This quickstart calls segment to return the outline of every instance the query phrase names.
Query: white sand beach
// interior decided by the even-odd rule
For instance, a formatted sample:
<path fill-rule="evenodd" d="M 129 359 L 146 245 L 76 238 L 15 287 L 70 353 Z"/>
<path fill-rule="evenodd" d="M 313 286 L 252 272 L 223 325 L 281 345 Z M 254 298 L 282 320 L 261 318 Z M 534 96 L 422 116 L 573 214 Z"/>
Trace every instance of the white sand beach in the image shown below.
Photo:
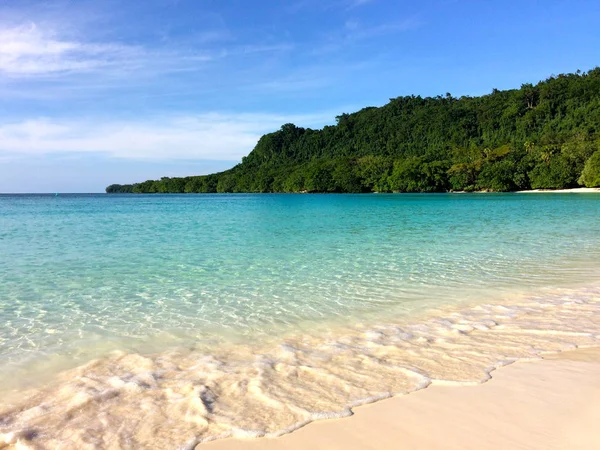
<path fill-rule="evenodd" d="M 530 190 L 518 191 L 518 193 L 600 193 L 600 188 L 592 188 L 580 187 L 582 188 L 560 189 L 551 190 L 549 189 L 538 189 Z"/>
<path fill-rule="evenodd" d="M 223 440 L 197 446 L 195 450 L 303 450 L 309 448 L 313 450 L 405 449 L 450 450 L 476 449 L 481 450 L 519 449 L 593 450 L 600 448 L 600 376 L 600 348 L 574 350 L 548 356 L 541 360 L 529 362 L 519 362 L 493 372 L 491 380 L 481 385 L 456 387 L 433 385 L 426 389 L 407 395 L 356 408 L 353 417 L 313 423 L 293 433 L 276 439 L 237 440 L 233 439 Z"/>

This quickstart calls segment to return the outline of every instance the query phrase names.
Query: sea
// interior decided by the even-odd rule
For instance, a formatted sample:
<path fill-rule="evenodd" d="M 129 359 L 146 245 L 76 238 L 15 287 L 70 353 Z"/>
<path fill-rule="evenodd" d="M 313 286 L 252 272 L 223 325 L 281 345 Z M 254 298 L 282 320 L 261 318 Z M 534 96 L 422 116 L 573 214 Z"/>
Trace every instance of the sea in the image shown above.
<path fill-rule="evenodd" d="M 578 347 L 600 345 L 600 194 L 506 193 L 465 194 L 266 194 L 110 195 L 98 194 L 0 195 L 0 435 L 7 442 L 36 442 L 51 448 L 193 448 L 207 441 L 228 437 L 254 438 L 279 436 L 319 419 L 348 416 L 356 406 L 439 384 L 456 385 L 484 383 L 492 371 L 504 365 Z"/>

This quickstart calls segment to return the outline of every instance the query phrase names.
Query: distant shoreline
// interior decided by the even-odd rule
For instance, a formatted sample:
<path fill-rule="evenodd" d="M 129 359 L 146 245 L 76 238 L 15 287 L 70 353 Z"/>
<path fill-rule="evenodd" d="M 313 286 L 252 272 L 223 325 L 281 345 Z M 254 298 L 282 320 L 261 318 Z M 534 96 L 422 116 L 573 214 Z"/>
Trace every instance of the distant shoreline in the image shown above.
<path fill-rule="evenodd" d="M 580 188 L 556 189 L 539 189 L 512 191 L 492 191 L 488 190 L 464 191 L 430 192 L 377 192 L 355 193 L 323 192 L 310 192 L 306 191 L 294 192 L 277 192 L 261 193 L 257 192 L 219 193 L 214 192 L 208 193 L 130 193 L 110 192 L 112 193 L 98 192 L 88 193 L 66 192 L 57 194 L 53 192 L 39 193 L 0 193 L 0 196 L 37 196 L 35 195 L 46 196 L 77 195 L 81 196 L 100 195 L 121 195 L 125 194 L 142 195 L 181 195 L 186 194 L 197 195 L 208 194 L 212 195 L 217 194 L 224 194 L 228 195 L 235 194 L 325 194 L 357 195 L 382 194 L 464 194 L 501 193 L 596 193 L 600 193 L 600 187 L 586 188 L 588 187 L 578 187 Z"/>
<path fill-rule="evenodd" d="M 430 192 L 366 192 L 362 193 L 340 192 L 312 192 L 308 191 L 290 192 L 217 192 L 195 193 L 126 193 L 114 192 L 106 193 L 106 195 L 120 195 L 124 194 L 143 195 L 205 195 L 203 194 L 214 195 L 222 194 L 229 195 L 241 194 L 243 195 L 254 194 L 258 195 L 265 194 L 288 194 L 309 195 L 313 194 L 354 195 L 405 194 L 509 194 L 532 193 L 573 193 L 577 194 L 584 193 L 600 193 L 600 187 L 588 188 L 584 186 L 579 188 L 557 189 L 539 189 L 512 191 L 496 191 L 486 190 L 464 191 Z"/>
<path fill-rule="evenodd" d="M 600 193 L 600 187 L 591 188 L 583 187 L 578 188 L 558 189 L 537 189 L 514 191 L 509 191 L 505 192 L 501 191 L 491 191 L 487 190 L 475 191 L 451 191 L 447 193 L 459 194 L 480 193 L 576 193 L 574 194 L 583 193 Z"/>
<path fill-rule="evenodd" d="M 580 187 L 582 188 L 560 189 L 552 190 L 540 189 L 517 191 L 517 193 L 600 193 L 600 188 L 592 188 Z"/>

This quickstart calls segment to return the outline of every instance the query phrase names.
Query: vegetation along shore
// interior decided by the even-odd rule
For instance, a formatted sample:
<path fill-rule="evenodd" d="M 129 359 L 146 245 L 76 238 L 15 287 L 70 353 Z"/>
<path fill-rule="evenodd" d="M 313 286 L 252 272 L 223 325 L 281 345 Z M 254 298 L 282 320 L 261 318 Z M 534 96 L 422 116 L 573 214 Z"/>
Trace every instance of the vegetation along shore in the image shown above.
<path fill-rule="evenodd" d="M 107 186 L 106 193 L 327 192 L 352 193 L 375 192 L 520 191 L 534 189 L 558 189 L 600 186 L 600 67 L 589 71 L 553 76 L 535 85 L 525 84 L 519 89 L 501 91 L 495 90 L 487 96 L 455 98 L 451 95 L 432 97 L 408 96 L 395 98 L 382 107 L 367 107 L 355 113 L 338 115 L 336 125 L 314 131 L 286 123 L 278 131 L 264 135 L 242 162 L 229 170 L 209 175 L 144 181 L 140 183 Z"/>

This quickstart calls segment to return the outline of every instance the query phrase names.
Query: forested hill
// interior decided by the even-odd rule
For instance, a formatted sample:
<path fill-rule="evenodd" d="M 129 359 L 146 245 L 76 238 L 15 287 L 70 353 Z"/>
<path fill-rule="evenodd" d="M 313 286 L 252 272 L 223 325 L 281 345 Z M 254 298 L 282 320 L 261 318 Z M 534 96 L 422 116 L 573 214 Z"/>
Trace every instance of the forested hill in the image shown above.
<path fill-rule="evenodd" d="M 541 188 L 561 188 L 600 185 L 600 67 L 588 72 L 554 76 L 535 85 L 525 84 L 519 89 L 493 92 L 485 96 L 456 98 L 450 95 L 431 97 L 409 96 L 392 99 L 386 106 L 365 108 L 355 113 L 338 116 L 336 125 L 317 130 L 301 128 L 291 124 L 283 125 L 280 130 L 263 136 L 248 156 L 232 169 L 211 175 L 151 180 L 131 185 L 110 185 L 106 192 L 163 193 L 245 192 L 431 192 L 484 190 L 505 191 Z"/>

